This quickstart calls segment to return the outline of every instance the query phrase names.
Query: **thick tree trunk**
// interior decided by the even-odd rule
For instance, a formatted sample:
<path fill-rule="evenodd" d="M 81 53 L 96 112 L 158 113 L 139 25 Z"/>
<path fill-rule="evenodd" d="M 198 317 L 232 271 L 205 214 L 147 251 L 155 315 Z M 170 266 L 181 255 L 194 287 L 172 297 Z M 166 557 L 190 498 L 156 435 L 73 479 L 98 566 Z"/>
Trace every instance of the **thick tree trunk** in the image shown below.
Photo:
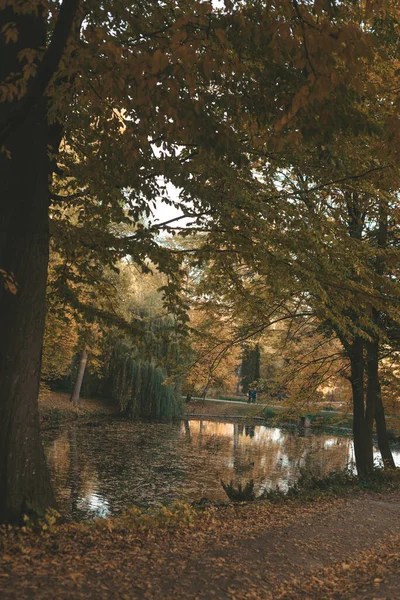
<path fill-rule="evenodd" d="M 73 392 L 70 399 L 74 406 L 78 406 L 79 398 L 80 400 L 80 393 L 82 384 L 87 362 L 87 352 L 85 348 L 84 348 L 81 354 L 79 368 L 76 380 L 74 386 Z"/>
<path fill-rule="evenodd" d="M 374 372 L 377 381 L 375 405 L 375 418 L 379 449 L 385 467 L 395 468 L 395 464 L 388 440 L 384 407 L 382 401 L 381 389 L 379 377 L 379 370 L 378 351 L 371 361 L 369 361 L 369 369 Z M 380 248 L 387 248 L 388 234 L 388 207 L 382 199 L 379 205 L 379 221 L 377 241 Z M 385 272 L 385 260 L 381 257 L 377 257 L 376 261 L 377 265 L 377 273 L 382 276 Z M 376 323 L 379 324 L 380 320 L 380 314 L 376 309 L 374 313 Z"/>
<path fill-rule="evenodd" d="M 41 100 L 29 113 L 22 122 L 14 127 L 7 140 L 8 157 L 4 152 L 0 156 L 0 349 L 0 523 L 21 521 L 22 513 L 32 510 L 41 510 L 55 505 L 40 437 L 39 418 L 37 401 L 40 375 L 41 355 L 46 305 L 45 301 L 49 242 L 48 221 L 48 192 L 49 162 L 47 152 L 47 130 L 45 101 Z M 45 45 L 46 37 L 45 21 L 39 16 L 19 16 L 15 19 L 19 32 L 18 42 L 1 49 L 0 80 L 4 80 L 10 72 L 19 72 L 17 54 L 22 47 L 40 48 Z M 0 11 L 0 26 L 10 19 L 10 10 Z M 4 102 L 0 107 L 2 119 L 10 105 Z"/>
<path fill-rule="evenodd" d="M 372 431 L 372 426 L 367 419 L 367 415 L 370 420 L 370 414 L 366 414 L 364 396 L 364 369 L 363 342 L 361 338 L 355 338 L 351 345 L 350 357 L 351 365 L 351 381 L 353 397 L 353 435 L 357 472 L 360 477 L 367 478 L 373 473 L 373 454 Z"/>
<path fill-rule="evenodd" d="M 379 375 L 379 366 L 378 343 L 375 342 L 371 343 L 367 343 L 367 364 L 368 384 L 367 399 L 369 395 L 372 399 L 370 409 L 373 410 L 373 416 L 375 420 L 378 440 L 378 446 L 385 466 L 394 468 L 395 464 L 390 447 L 386 427 L 386 423 L 384 409 L 382 402 Z"/>

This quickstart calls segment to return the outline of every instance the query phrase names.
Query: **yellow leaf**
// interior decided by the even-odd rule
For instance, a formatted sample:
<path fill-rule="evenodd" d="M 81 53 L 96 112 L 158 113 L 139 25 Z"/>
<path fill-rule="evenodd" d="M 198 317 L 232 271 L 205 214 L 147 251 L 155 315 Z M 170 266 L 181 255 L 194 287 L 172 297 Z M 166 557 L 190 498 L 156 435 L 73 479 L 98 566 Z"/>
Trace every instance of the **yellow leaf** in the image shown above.
<path fill-rule="evenodd" d="M 1 33 L 4 34 L 5 40 L 7 45 L 10 42 L 16 42 L 18 39 L 18 31 L 14 22 L 9 22 L 1 29 Z"/>
<path fill-rule="evenodd" d="M 17 293 L 18 289 L 18 285 L 14 275 L 12 272 L 7 272 L 3 269 L 0 268 L 0 277 L 2 277 L 5 288 L 8 291 L 14 295 Z"/>

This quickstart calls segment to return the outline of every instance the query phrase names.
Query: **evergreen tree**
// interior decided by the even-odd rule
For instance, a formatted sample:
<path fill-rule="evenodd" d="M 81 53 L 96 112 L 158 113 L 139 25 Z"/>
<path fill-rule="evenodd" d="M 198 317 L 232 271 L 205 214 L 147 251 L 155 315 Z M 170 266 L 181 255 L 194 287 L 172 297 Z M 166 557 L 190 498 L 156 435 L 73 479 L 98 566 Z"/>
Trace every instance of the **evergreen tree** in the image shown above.
<path fill-rule="evenodd" d="M 242 392 L 247 393 L 253 382 L 260 379 L 260 347 L 258 343 L 253 347 L 248 345 L 244 348 L 242 356 L 241 371 Z"/>

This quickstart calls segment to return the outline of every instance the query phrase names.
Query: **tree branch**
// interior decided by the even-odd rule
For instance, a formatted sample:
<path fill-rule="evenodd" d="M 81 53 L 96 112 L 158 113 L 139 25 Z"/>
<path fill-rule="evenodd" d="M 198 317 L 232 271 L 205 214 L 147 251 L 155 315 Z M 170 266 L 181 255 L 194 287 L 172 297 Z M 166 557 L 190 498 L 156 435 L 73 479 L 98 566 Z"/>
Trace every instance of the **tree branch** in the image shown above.
<path fill-rule="evenodd" d="M 17 125 L 26 118 L 30 111 L 44 94 L 52 77 L 57 69 L 65 48 L 79 4 L 79 0 L 64 0 L 60 8 L 58 19 L 54 29 L 51 41 L 38 68 L 36 76 L 28 87 L 27 92 L 19 102 L 15 104 L 9 113 L 0 122 L 0 146 L 4 143 Z"/>

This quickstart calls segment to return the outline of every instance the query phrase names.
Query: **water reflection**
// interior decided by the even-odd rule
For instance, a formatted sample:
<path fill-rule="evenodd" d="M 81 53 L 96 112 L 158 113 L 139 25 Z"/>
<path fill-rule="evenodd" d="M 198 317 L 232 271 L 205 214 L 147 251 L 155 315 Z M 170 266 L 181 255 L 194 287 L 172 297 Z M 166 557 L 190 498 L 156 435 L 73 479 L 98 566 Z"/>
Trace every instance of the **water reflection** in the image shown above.
<path fill-rule="evenodd" d="M 125 421 L 115 421 L 94 427 L 78 427 L 74 425 L 42 433 L 48 462 L 60 507 L 78 518 L 115 514 L 134 504 L 145 506 L 168 503 L 176 499 L 197 500 L 204 496 L 213 500 L 226 500 L 225 495 L 220 485 L 220 480 L 246 483 L 250 479 L 254 480 L 257 493 L 277 487 L 285 490 L 296 481 L 302 468 L 320 476 L 334 469 L 342 469 L 353 460 L 352 442 L 349 438 L 330 435 L 316 435 L 307 430 L 293 432 L 284 429 L 246 424 L 193 420 L 186 420 L 179 423 L 133 423 Z"/>

